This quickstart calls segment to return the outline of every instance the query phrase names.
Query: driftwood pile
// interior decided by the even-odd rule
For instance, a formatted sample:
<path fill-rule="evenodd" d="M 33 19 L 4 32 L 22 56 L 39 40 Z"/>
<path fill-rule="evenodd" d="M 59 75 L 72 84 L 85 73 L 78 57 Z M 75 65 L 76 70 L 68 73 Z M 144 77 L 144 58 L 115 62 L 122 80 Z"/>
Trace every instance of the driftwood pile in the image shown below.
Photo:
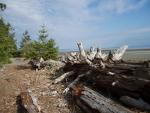
<path fill-rule="evenodd" d="M 85 52 L 84 47 L 83 49 L 82 43 L 78 43 L 79 52 L 71 52 L 70 54 L 63 58 L 63 60 L 66 64 L 63 69 L 65 73 L 56 79 L 54 83 L 58 83 L 62 82 L 66 85 L 66 89 L 64 91 L 65 94 L 71 94 L 73 98 L 76 105 L 81 108 L 84 112 L 89 113 L 132 113 L 144 111 L 145 112 L 150 112 L 150 61 L 140 62 L 126 62 L 122 60 L 122 58 L 128 46 L 124 46 L 120 48 L 113 53 L 109 51 L 109 54 L 103 53 L 101 51 L 98 47 L 96 51 L 92 47 L 89 52 Z"/>

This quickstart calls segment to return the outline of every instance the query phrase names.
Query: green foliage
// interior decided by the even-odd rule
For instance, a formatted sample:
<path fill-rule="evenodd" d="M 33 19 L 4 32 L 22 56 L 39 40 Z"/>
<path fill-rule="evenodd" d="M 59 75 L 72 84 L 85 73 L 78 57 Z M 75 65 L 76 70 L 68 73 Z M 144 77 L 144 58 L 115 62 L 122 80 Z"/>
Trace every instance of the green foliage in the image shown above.
<path fill-rule="evenodd" d="M 0 65 L 8 63 L 10 63 L 10 59 L 9 58 L 13 56 L 15 53 L 17 48 L 16 46 L 16 42 L 14 38 L 15 34 L 13 31 L 13 30 L 10 24 L 5 22 L 3 18 L 1 16 L 0 21 Z M 0 11 L 4 11 L 6 8 L 6 4 L 0 3 Z"/>
<path fill-rule="evenodd" d="M 39 39 L 40 43 L 46 43 L 47 42 L 48 34 L 46 29 L 45 26 L 41 26 L 41 30 L 39 30 Z"/>
<path fill-rule="evenodd" d="M 3 11 L 6 9 L 6 4 L 2 3 L 0 3 L 0 10 Z"/>
<path fill-rule="evenodd" d="M 21 55 L 25 57 L 28 57 L 29 52 L 28 54 L 29 50 L 30 52 L 31 39 L 29 34 L 27 30 L 23 33 L 23 36 L 20 47 L 21 51 Z"/>
<path fill-rule="evenodd" d="M 8 62 L 10 62 L 9 58 L 13 56 L 13 55 L 16 51 L 17 47 L 16 46 L 16 42 L 14 38 L 14 33 L 12 27 L 11 28 L 10 24 L 6 24 L 2 18 L 0 20 L 0 64 L 10 63 Z"/>
<path fill-rule="evenodd" d="M 46 26 L 42 26 L 41 30 L 39 32 L 39 36 L 38 41 L 31 41 L 30 36 L 29 37 L 28 32 L 26 32 L 23 34 L 23 38 L 21 44 L 21 48 L 23 57 L 34 59 L 39 59 L 41 57 L 45 59 L 43 60 L 52 59 L 56 60 L 58 57 L 58 47 L 56 47 L 56 44 L 54 40 L 52 39 L 48 39 L 48 33 L 45 27 Z"/>

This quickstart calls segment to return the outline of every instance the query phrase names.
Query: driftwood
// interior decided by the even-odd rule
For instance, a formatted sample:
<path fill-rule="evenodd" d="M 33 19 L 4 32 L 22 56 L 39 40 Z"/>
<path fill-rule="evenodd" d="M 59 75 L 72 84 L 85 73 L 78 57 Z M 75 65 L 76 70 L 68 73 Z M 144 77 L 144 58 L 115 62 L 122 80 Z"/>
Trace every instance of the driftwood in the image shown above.
<path fill-rule="evenodd" d="M 68 77 L 70 77 L 66 83 L 66 88 L 64 91 L 65 95 L 73 91 L 71 94 L 75 97 L 75 101 L 78 106 L 83 110 L 88 113 L 132 113 L 135 111 L 131 111 L 130 108 L 135 108 L 138 112 L 143 111 L 149 111 L 150 101 L 150 91 L 148 90 L 150 87 L 150 61 L 138 62 L 131 62 L 123 61 L 122 58 L 124 54 L 128 47 L 129 46 L 123 46 L 118 49 L 114 52 L 110 51 L 108 54 L 102 53 L 101 49 L 97 48 L 96 52 L 92 46 L 89 52 L 85 51 L 83 47 L 82 43 L 78 43 L 79 52 L 71 52 L 66 58 L 66 64 L 64 67 L 64 72 L 72 72 L 75 74 L 66 75 L 66 73 L 56 80 L 60 81 Z M 84 85 L 82 87 L 78 87 L 79 83 Z M 95 88 L 95 91 L 91 90 Z M 139 97 L 142 100 L 138 100 Z M 89 86 L 90 88 L 85 87 Z M 143 100 L 143 102 L 140 101 Z M 69 81 L 69 86 L 68 84 Z"/>
<path fill-rule="evenodd" d="M 92 48 L 91 46 L 90 51 L 87 57 L 87 58 L 92 61 L 94 58 L 96 54 L 96 52 L 93 46 Z"/>
<path fill-rule="evenodd" d="M 27 92 L 21 92 L 20 96 L 21 102 L 20 100 L 21 104 L 20 102 L 21 106 L 23 106 L 25 108 L 28 113 L 41 113 L 41 109 L 37 102 L 37 98 L 33 96 L 32 92 L 30 90 Z"/>
<path fill-rule="evenodd" d="M 145 110 L 150 111 L 150 105 L 141 99 L 137 99 L 127 96 L 122 96 L 120 99 L 120 101 L 130 107 L 133 107 L 138 108 L 142 110 Z"/>
<path fill-rule="evenodd" d="M 107 56 L 107 54 L 101 52 L 101 49 L 97 48 L 97 53 L 95 54 L 95 58 L 99 58 L 100 59 L 105 60 Z"/>
<path fill-rule="evenodd" d="M 93 63 L 88 59 L 84 49 L 82 43 L 77 43 L 79 50 L 80 54 L 79 59 L 80 57 L 81 62 L 85 62 L 90 65 Z"/>
<path fill-rule="evenodd" d="M 38 60 L 33 59 L 31 60 L 30 60 L 28 64 L 30 64 L 32 68 L 36 70 L 40 70 L 40 69 L 45 67 L 46 65 L 46 63 L 44 63 L 44 59 L 42 57 Z"/>
<path fill-rule="evenodd" d="M 92 47 L 91 46 L 89 54 L 86 52 L 85 51 L 81 42 L 79 43 L 77 43 L 77 45 L 79 49 L 79 53 L 75 52 L 71 52 L 71 53 L 67 55 L 66 61 L 65 62 L 63 57 L 63 62 L 78 63 L 86 63 L 91 66 L 96 67 L 97 64 L 98 65 L 100 65 L 98 66 L 104 69 L 105 67 L 105 61 L 117 61 L 121 60 L 121 59 L 123 56 L 128 47 L 129 46 L 123 46 L 117 50 L 116 51 L 115 53 L 111 55 L 109 54 L 107 55 L 106 53 L 102 53 L 101 50 L 102 49 L 97 48 L 97 51 L 94 51 L 96 50 Z M 96 65 L 94 64 L 96 63 Z"/>
<path fill-rule="evenodd" d="M 80 79 L 85 76 L 90 74 L 92 72 L 90 71 L 87 72 L 83 74 L 79 75 L 78 76 L 70 85 L 69 83 L 68 87 L 62 92 L 67 93 L 70 89 L 70 88 L 74 86 L 76 83 L 77 85 L 77 81 L 78 83 Z"/>
<path fill-rule="evenodd" d="M 61 82 L 62 81 L 67 77 L 75 73 L 73 72 L 75 71 L 71 71 L 66 73 L 65 73 L 58 78 L 54 81 L 55 84 Z"/>
<path fill-rule="evenodd" d="M 122 57 L 127 49 L 129 47 L 126 45 L 121 47 L 113 54 L 112 60 L 115 61 L 117 61 L 122 59 Z"/>
<path fill-rule="evenodd" d="M 81 89 L 80 95 L 79 93 L 78 98 L 79 98 L 92 108 L 94 110 L 99 112 L 100 113 L 133 113 L 133 112 L 122 106 L 118 104 L 110 99 L 107 98 L 91 89 L 85 86 Z M 77 90 L 79 88 L 75 88 L 72 90 Z M 83 108 L 86 109 L 86 107 Z M 74 91 L 76 92 L 78 91 Z"/>
<path fill-rule="evenodd" d="M 96 87 L 99 89 L 107 89 L 105 90 L 109 89 L 109 90 L 112 94 L 120 96 L 125 95 L 127 95 L 135 97 L 143 97 L 142 95 L 144 94 L 143 90 L 146 85 L 149 84 L 150 84 L 150 81 L 148 80 L 142 79 L 138 79 L 134 77 L 121 76 L 117 76 L 111 75 L 113 76 L 104 76 L 99 78 L 93 81 L 96 81 L 94 82 Z"/>

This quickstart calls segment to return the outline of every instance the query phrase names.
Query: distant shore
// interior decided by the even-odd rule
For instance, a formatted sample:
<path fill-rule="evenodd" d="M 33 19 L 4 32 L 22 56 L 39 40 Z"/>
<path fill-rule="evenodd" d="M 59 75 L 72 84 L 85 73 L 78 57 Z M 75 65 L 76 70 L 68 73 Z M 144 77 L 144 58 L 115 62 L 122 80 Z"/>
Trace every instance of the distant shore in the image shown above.
<path fill-rule="evenodd" d="M 150 48 L 130 48 L 128 49 L 126 50 L 128 51 L 150 51 Z M 60 53 L 73 52 L 77 52 L 79 50 L 77 49 L 71 49 L 73 50 L 69 49 L 60 49 Z M 110 49 L 102 49 L 102 51 L 106 51 L 115 50 L 118 48 L 114 48 Z M 89 50 L 87 49 L 86 49 L 87 51 Z"/>

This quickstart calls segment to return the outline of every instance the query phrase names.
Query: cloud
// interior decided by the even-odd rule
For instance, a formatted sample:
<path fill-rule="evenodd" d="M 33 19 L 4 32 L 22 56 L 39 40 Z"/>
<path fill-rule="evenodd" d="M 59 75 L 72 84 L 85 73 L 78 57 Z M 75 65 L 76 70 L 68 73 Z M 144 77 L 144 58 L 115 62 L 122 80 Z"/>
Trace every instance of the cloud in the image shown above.
<path fill-rule="evenodd" d="M 78 40 L 85 41 L 91 38 L 91 37 L 95 37 L 102 36 L 103 33 L 98 32 L 103 30 L 102 29 L 100 22 L 104 22 L 108 15 L 117 14 L 121 15 L 122 14 L 127 12 L 136 10 L 142 7 L 149 0 L 94 0 L 2 0 L 2 2 L 6 3 L 8 7 L 6 11 L 5 10 L 7 20 L 11 23 L 12 23 L 15 28 L 18 35 L 16 36 L 20 36 L 23 31 L 27 29 L 31 32 L 33 38 L 36 39 L 37 37 L 38 30 L 40 26 L 40 25 L 45 24 L 48 28 L 50 32 L 50 37 L 54 37 L 58 43 L 61 48 L 67 48 L 73 44 L 74 42 Z M 96 34 L 94 33 L 97 32 Z"/>
<path fill-rule="evenodd" d="M 98 13 L 104 15 L 102 14 L 109 13 L 116 13 L 120 14 L 133 10 L 135 10 L 143 6 L 148 0 L 103 0 L 97 1 L 99 0 L 94 0 L 93 3 L 92 1 L 90 5 L 89 3 L 89 7 L 93 8 L 93 12 L 94 11 Z"/>

